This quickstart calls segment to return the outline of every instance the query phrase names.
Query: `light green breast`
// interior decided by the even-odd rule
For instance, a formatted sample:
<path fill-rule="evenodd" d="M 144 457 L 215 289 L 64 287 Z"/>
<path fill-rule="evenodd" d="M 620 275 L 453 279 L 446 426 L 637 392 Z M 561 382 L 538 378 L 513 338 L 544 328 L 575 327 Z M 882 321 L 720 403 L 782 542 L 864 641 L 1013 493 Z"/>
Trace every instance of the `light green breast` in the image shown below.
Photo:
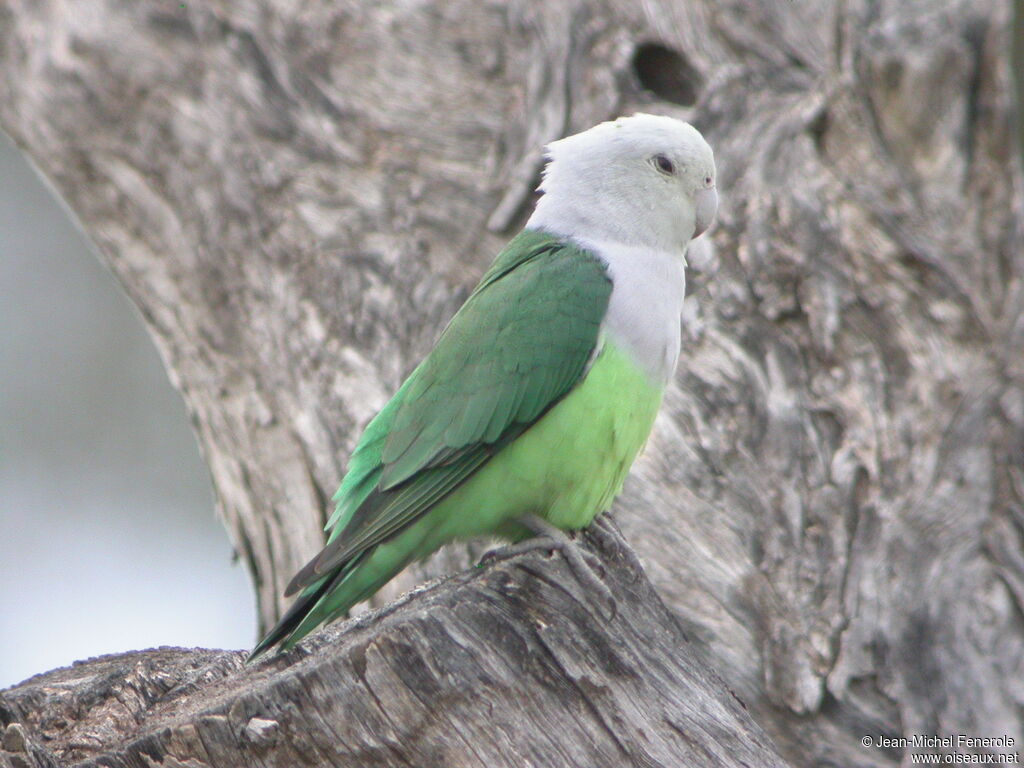
<path fill-rule="evenodd" d="M 537 422 L 427 515 L 422 544 L 416 548 L 426 554 L 447 540 L 497 532 L 509 534 L 504 522 L 526 513 L 538 514 L 562 529 L 584 528 L 596 515 L 608 509 L 621 490 L 628 471 L 649 436 L 662 396 L 662 388 L 653 384 L 623 351 L 608 341 L 583 381 Z"/>
<path fill-rule="evenodd" d="M 495 534 L 513 539 L 528 535 L 525 529 L 511 521 L 528 512 L 541 516 L 563 529 L 584 528 L 597 514 L 608 509 L 620 490 L 632 463 L 647 440 L 662 398 L 662 388 L 652 383 L 627 354 L 608 341 L 585 377 L 570 393 L 454 491 L 409 526 L 374 547 L 366 559 L 316 605 L 283 645 L 288 648 L 319 623 L 343 615 L 351 606 L 370 597 L 408 563 L 425 558 L 448 541 Z"/>

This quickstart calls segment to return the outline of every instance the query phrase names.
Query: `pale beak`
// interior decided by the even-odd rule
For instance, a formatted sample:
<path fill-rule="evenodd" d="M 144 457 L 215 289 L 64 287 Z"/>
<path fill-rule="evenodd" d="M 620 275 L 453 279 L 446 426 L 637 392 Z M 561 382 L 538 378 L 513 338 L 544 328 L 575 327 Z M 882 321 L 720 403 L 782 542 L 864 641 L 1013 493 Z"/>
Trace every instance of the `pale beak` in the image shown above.
<path fill-rule="evenodd" d="M 715 186 L 698 190 L 694 195 L 695 217 L 695 230 L 693 235 L 694 239 L 708 229 L 715 217 L 718 206 L 718 196 Z"/>

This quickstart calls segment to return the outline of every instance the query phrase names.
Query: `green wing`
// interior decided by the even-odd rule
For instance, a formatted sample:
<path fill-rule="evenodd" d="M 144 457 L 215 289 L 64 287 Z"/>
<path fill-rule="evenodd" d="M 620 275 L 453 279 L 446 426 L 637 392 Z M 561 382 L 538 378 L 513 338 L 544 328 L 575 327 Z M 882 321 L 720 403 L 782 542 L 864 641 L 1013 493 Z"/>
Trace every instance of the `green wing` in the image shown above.
<path fill-rule="evenodd" d="M 603 262 L 589 252 L 542 232 L 525 231 L 510 242 L 442 334 L 435 348 L 367 427 L 352 456 L 349 469 L 335 497 L 338 505 L 327 527 L 331 530 L 327 547 L 294 577 L 287 594 L 309 585 L 320 586 L 325 576 L 358 561 L 359 556 L 424 514 L 562 398 L 584 374 L 596 346 L 612 287 Z"/>

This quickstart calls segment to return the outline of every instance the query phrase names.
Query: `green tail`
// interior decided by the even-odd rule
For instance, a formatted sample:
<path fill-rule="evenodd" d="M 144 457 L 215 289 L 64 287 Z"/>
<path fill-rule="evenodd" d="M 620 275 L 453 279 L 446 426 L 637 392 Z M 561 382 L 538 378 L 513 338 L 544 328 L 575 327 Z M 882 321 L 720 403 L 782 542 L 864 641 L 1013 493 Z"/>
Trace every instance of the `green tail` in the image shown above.
<path fill-rule="evenodd" d="M 319 601 L 330 588 L 333 578 L 325 578 L 322 582 L 302 594 L 292 605 L 280 620 L 262 639 L 252 650 L 246 660 L 247 664 L 264 653 L 270 648 L 291 635 L 314 605 Z M 293 646 L 297 639 L 290 643 L 288 647 Z"/>
<path fill-rule="evenodd" d="M 322 623 L 346 616 L 352 607 L 370 597 L 401 571 L 410 560 L 380 551 L 379 547 L 357 556 L 303 591 L 280 620 L 255 647 L 246 661 L 252 661 L 275 645 L 280 644 L 280 653 L 289 650 Z"/>

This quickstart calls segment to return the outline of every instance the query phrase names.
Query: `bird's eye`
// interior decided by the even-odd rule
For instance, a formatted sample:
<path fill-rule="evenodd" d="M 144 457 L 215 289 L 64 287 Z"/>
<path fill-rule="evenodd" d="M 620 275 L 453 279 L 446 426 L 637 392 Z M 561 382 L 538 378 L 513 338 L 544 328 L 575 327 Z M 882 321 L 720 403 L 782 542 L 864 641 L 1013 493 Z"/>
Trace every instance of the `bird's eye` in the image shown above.
<path fill-rule="evenodd" d="M 652 160 L 656 168 L 661 172 L 668 175 L 671 175 L 675 173 L 675 166 L 671 159 L 661 153 L 653 157 Z"/>
<path fill-rule="evenodd" d="M 713 181 L 711 176 L 706 176 L 704 180 L 704 182 L 706 186 L 711 186 L 712 182 Z"/>

